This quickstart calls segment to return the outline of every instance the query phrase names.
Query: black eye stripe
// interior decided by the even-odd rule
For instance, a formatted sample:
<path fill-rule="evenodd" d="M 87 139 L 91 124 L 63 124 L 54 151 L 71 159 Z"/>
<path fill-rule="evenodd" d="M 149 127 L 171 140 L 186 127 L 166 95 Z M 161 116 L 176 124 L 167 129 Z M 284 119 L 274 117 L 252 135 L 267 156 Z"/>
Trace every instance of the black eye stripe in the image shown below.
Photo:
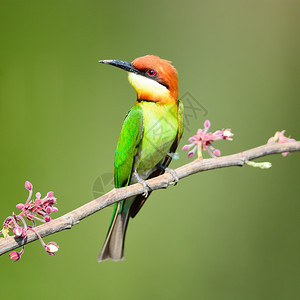
<path fill-rule="evenodd" d="M 155 81 L 164 86 L 168 89 L 169 89 L 169 85 L 164 82 L 157 76 L 157 72 L 153 69 L 145 69 L 143 70 L 139 70 L 139 74 L 144 76 Z M 152 70 L 156 73 L 152 76 L 151 76 L 147 73 L 151 70 Z"/>
<path fill-rule="evenodd" d="M 169 85 L 168 85 L 160 80 L 156 80 L 157 82 L 164 86 L 168 89 L 169 89 Z"/>

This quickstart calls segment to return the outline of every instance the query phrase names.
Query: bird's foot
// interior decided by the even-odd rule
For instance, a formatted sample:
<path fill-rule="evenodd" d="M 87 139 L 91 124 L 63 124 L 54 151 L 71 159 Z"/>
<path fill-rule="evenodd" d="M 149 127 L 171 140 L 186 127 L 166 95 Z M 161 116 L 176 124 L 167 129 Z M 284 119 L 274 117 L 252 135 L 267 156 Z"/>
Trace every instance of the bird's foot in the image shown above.
<path fill-rule="evenodd" d="M 178 183 L 179 179 L 178 175 L 177 174 L 173 169 L 159 165 L 161 166 L 158 166 L 166 172 L 170 173 L 172 175 L 173 179 L 173 180 L 170 184 L 170 185 L 174 185 L 174 186 Z"/>
<path fill-rule="evenodd" d="M 133 174 L 133 175 L 137 182 L 141 184 L 143 187 L 143 191 L 144 191 L 142 195 L 146 198 L 148 197 L 150 191 L 152 191 L 150 187 L 146 182 L 144 179 L 143 180 L 135 170 Z"/>

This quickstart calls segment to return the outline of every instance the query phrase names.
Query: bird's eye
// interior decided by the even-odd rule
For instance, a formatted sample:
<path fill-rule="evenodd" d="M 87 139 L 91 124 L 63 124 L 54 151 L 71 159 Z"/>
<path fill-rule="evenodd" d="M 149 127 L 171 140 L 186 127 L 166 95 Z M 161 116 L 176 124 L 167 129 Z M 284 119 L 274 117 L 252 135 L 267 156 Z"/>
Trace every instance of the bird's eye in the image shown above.
<path fill-rule="evenodd" d="M 147 75 L 151 77 L 154 77 L 156 75 L 156 71 L 152 69 L 150 69 L 147 71 Z"/>

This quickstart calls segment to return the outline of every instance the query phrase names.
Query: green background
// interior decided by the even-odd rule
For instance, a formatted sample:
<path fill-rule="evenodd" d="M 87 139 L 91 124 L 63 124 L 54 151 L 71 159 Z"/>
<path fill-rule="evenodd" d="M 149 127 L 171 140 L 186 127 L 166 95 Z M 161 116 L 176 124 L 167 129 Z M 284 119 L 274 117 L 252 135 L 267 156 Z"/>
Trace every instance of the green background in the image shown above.
<path fill-rule="evenodd" d="M 263 144 L 278 130 L 286 129 L 288 135 L 299 139 L 299 15 L 299 1 L 282 0 L 244 1 L 100 1 L 80 0 L 26 1 L 0 0 L 0 70 L 1 202 L 0 219 L 4 220 L 28 196 L 23 184 L 27 179 L 34 184 L 34 192 L 54 191 L 58 201 L 59 211 L 57 217 L 93 199 L 93 187 L 95 180 L 105 174 L 106 181 L 112 175 L 115 148 L 124 116 L 135 102 L 136 96 L 123 71 L 96 63 L 100 59 L 118 59 L 130 61 L 145 54 L 155 54 L 172 61 L 179 73 L 180 96 L 188 92 L 207 110 L 207 115 L 199 114 L 189 120 L 191 128 L 185 131 L 179 149 L 208 117 L 212 123 L 212 130 L 230 127 L 235 134 L 233 142 L 220 142 L 215 145 L 225 155 L 248 149 Z M 0 258 L 1 276 L 0 298 L 63 299 L 296 299 L 299 294 L 299 253 L 300 248 L 299 221 L 299 153 L 284 158 L 280 155 L 265 158 L 260 161 L 272 161 L 273 167 L 268 170 L 236 167 L 201 173 L 180 181 L 177 186 L 155 192 L 137 217 L 130 222 L 126 243 L 125 260 L 119 263 L 111 262 L 97 263 L 96 258 L 106 235 L 112 209 L 108 208 L 84 220 L 70 231 L 65 231 L 45 238 L 46 243 L 54 239 L 61 247 L 56 257 L 48 256 L 38 242 L 28 245 L 21 260 L 16 263 L 11 262 L 7 253 Z M 178 150 L 181 159 L 170 164 L 174 168 L 188 162 L 185 151 Z"/>

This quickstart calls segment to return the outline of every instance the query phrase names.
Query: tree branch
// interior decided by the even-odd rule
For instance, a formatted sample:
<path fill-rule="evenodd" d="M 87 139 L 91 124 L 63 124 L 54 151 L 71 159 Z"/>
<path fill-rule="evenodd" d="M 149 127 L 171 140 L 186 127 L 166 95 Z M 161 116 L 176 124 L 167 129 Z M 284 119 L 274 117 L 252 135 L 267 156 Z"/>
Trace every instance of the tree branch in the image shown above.
<path fill-rule="evenodd" d="M 70 229 L 74 225 L 78 224 L 83 219 L 108 206 L 118 201 L 143 193 L 142 185 L 138 183 L 124 188 L 115 189 L 100 197 L 95 199 L 88 203 L 60 217 L 42 225 L 35 227 L 35 231 L 42 237 L 47 236 L 66 229 Z M 196 173 L 209 170 L 232 166 L 243 166 L 247 161 L 264 156 L 278 153 L 298 151 L 300 150 L 300 141 L 294 142 L 268 144 L 242 152 L 235 154 L 216 158 L 204 159 L 197 159 L 176 169 L 175 171 L 180 179 L 184 178 Z M 38 239 L 37 235 L 33 232 L 28 232 L 28 236 L 24 239 L 12 236 L 7 238 L 0 239 L 0 255 Z M 173 179 L 172 175 L 170 173 L 166 173 L 147 181 L 147 183 L 152 190 L 167 188 Z"/>

